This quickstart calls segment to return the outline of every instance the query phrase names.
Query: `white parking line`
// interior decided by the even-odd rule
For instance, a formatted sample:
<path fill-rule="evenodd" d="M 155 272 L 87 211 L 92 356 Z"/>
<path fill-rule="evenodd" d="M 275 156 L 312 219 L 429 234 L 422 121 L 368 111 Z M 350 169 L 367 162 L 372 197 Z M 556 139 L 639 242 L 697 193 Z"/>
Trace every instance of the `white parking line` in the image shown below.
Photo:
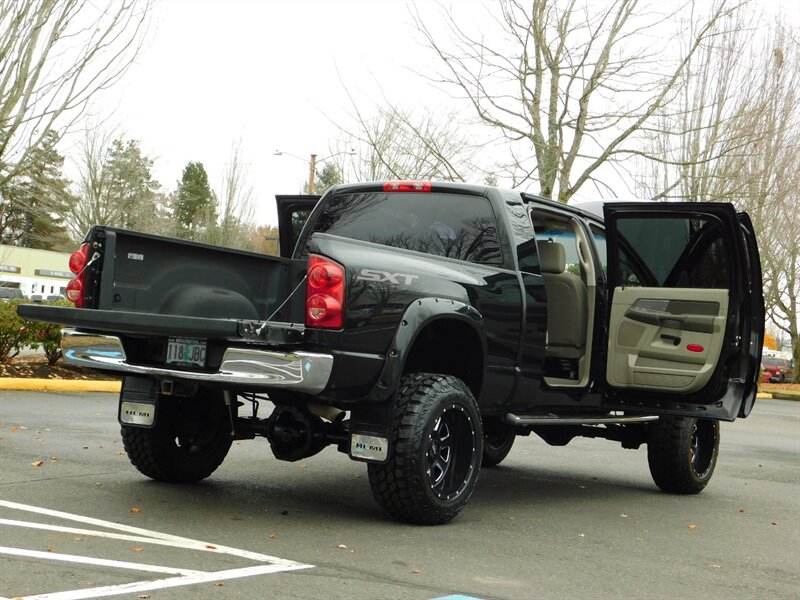
<path fill-rule="evenodd" d="M 0 546 L 0 554 L 7 554 L 26 557 L 75 563 L 118 568 L 176 575 L 195 575 L 203 573 L 202 571 L 167 567 L 124 561 L 120 561 L 64 554 L 52 552 L 35 551 L 16 548 L 12 548 Z"/>
<path fill-rule="evenodd" d="M 227 553 L 221 551 L 215 546 L 201 542 L 190 541 L 182 542 L 158 539 L 150 536 L 138 536 L 93 530 L 44 524 L 27 521 L 20 521 L 0 518 L 0 525 L 5 525 L 56 532 L 73 534 L 78 536 L 97 537 L 166 546 L 192 550 L 197 550 L 221 553 Z"/>
<path fill-rule="evenodd" d="M 308 568 L 313 565 L 302 565 L 295 567 L 285 567 L 273 565 L 264 565 L 223 571 L 202 573 L 195 575 L 183 576 L 152 581 L 144 581 L 118 585 L 61 592 L 48 593 L 32 596 L 19 597 L 14 600 L 79 600 L 171 588 L 202 583 L 207 583 L 268 574 Z"/>
<path fill-rule="evenodd" d="M 48 593 L 25 597 L 29 600 L 76 600 L 86 598 L 95 598 L 239 578 L 312 568 L 314 566 L 272 556 L 153 531 L 60 511 L 0 500 L 1 507 L 97 526 L 111 531 L 78 528 L 8 519 L 0 519 L 0 525 L 20 527 L 80 535 L 122 540 L 173 547 L 202 552 L 231 555 L 261 563 L 255 566 L 212 572 L 200 571 L 155 565 L 5 547 L 0 547 L 0 554 L 124 569 L 178 575 L 174 577 L 78 590 Z"/>

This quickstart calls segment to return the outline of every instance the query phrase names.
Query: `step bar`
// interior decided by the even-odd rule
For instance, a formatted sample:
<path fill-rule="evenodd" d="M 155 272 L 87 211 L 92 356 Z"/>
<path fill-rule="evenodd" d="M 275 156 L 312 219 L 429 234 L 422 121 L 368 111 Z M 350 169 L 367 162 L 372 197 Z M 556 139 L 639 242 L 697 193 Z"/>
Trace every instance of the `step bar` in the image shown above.
<path fill-rule="evenodd" d="M 618 416 L 586 417 L 563 417 L 556 415 L 519 416 L 508 412 L 505 416 L 505 422 L 510 425 L 516 426 L 539 425 L 591 425 L 614 424 L 630 424 L 643 423 L 656 421 L 660 418 L 656 415 L 636 416 Z"/>

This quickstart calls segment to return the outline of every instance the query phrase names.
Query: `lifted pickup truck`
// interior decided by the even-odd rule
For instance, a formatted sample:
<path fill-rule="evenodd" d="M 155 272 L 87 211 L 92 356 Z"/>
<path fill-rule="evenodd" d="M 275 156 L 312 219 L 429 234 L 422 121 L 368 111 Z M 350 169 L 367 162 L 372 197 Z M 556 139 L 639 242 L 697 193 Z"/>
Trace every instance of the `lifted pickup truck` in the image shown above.
<path fill-rule="evenodd" d="M 322 196 L 278 196 L 282 257 L 270 257 L 97 226 L 69 262 L 76 277 L 66 292 L 77 308 L 21 305 L 22 317 L 70 325 L 63 334 L 63 354 L 70 363 L 124 374 L 118 417 L 130 462 L 145 475 L 161 481 L 192 482 L 208 477 L 223 461 L 233 440 L 266 436 L 277 459 L 293 461 L 310 457 L 332 443 L 354 460 L 366 462 L 374 499 L 391 516 L 411 523 L 442 524 L 456 516 L 473 493 L 481 467 L 497 466 L 508 454 L 517 435 L 537 434 L 550 445 L 564 445 L 577 436 L 607 438 L 631 449 L 647 444 L 650 473 L 661 490 L 682 494 L 700 493 L 713 474 L 719 448 L 719 421 L 748 416 L 755 402 L 764 324 L 759 256 L 750 219 L 726 203 L 610 203 L 603 207 L 604 217 L 521 192 L 482 186 L 415 181 L 338 185 Z M 274 406 L 267 419 L 258 412 L 266 400 Z"/>

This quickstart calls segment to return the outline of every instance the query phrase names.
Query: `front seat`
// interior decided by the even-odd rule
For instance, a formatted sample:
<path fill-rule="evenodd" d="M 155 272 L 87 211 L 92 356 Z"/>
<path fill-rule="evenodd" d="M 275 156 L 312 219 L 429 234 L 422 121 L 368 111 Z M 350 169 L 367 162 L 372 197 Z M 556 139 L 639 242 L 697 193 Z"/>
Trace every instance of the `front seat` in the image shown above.
<path fill-rule="evenodd" d="M 582 357 L 585 350 L 588 313 L 588 294 L 586 286 L 580 277 L 566 271 L 566 255 L 564 246 L 558 242 L 548 241 L 539 244 L 540 264 L 547 296 L 548 314 L 547 324 L 548 334 L 547 357 L 574 359 Z"/>

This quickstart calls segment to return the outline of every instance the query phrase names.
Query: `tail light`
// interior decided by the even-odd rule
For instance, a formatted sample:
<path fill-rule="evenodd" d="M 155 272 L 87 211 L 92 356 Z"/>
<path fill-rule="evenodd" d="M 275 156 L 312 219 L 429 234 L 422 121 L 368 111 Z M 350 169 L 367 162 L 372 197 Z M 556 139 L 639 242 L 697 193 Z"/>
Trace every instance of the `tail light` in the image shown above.
<path fill-rule="evenodd" d="M 413 180 L 390 180 L 383 183 L 383 190 L 387 192 L 431 192 L 431 181 Z"/>
<path fill-rule="evenodd" d="M 343 267 L 337 263 L 323 257 L 312 254 L 309 258 L 306 287 L 306 311 L 305 322 L 306 326 L 318 328 L 339 329 L 343 327 L 344 317 L 343 313 L 345 289 L 345 272 Z"/>
<path fill-rule="evenodd" d="M 80 246 L 79 250 L 73 253 L 69 259 L 69 270 L 77 276 L 69 282 L 66 288 L 65 294 L 68 300 L 74 303 L 77 308 L 83 307 L 84 297 L 83 293 L 85 276 L 85 269 L 89 261 L 89 253 L 90 247 L 88 243 L 85 243 Z"/>

